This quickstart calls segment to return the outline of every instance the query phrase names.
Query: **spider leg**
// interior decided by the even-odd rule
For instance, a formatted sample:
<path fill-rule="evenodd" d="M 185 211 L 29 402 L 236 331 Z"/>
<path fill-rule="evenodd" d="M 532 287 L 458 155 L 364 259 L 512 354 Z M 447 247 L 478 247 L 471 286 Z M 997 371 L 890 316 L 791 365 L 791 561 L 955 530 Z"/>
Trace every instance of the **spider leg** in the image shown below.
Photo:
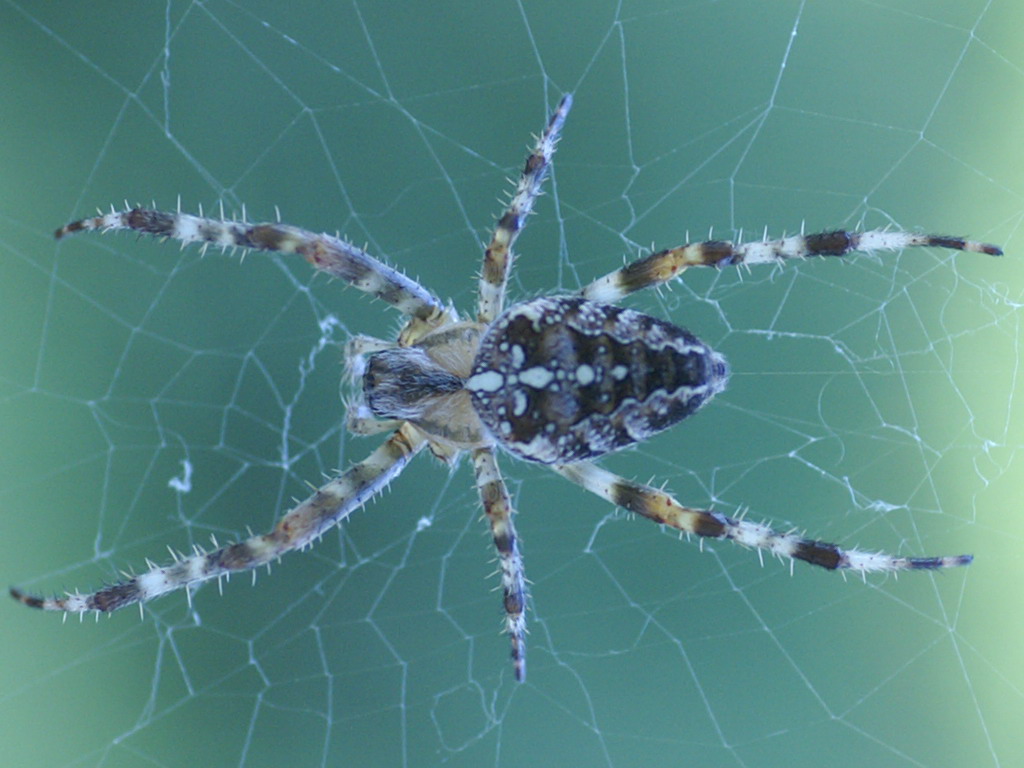
<path fill-rule="evenodd" d="M 502 311 L 508 279 L 514 257 L 512 247 L 532 210 L 550 166 L 560 133 L 567 115 L 572 105 L 572 94 L 565 94 L 553 114 L 531 153 L 528 157 L 508 207 L 499 219 L 491 239 L 485 250 L 482 271 L 479 281 L 479 290 L 477 316 L 479 322 L 488 323 L 495 319 Z"/>
<path fill-rule="evenodd" d="M 134 603 L 144 603 L 173 591 L 236 572 L 251 570 L 279 558 L 289 552 L 308 546 L 385 488 L 405 467 L 425 443 L 422 434 L 413 426 L 405 424 L 363 461 L 355 464 L 317 490 L 314 494 L 284 515 L 270 532 L 207 552 L 197 549 L 194 555 L 176 556 L 174 562 L 165 566 L 152 565 L 147 572 L 102 588 L 90 594 L 73 593 L 62 597 L 45 598 L 27 594 L 16 588 L 9 589 L 12 597 L 30 607 L 67 613 L 110 612 Z"/>
<path fill-rule="evenodd" d="M 735 244 L 727 241 L 708 241 L 688 244 L 661 251 L 636 260 L 592 282 L 580 291 L 583 298 L 613 304 L 628 295 L 645 288 L 665 283 L 681 274 L 687 267 L 776 263 L 815 256 L 844 256 L 850 252 L 897 251 L 910 247 L 934 247 L 1002 256 L 1002 250 L 996 246 L 955 237 L 879 230 L 860 232 L 839 230 L 812 234 L 802 234 L 776 239 Z"/>
<path fill-rule="evenodd" d="M 160 238 L 175 239 L 183 244 L 200 243 L 226 248 L 237 248 L 300 254 L 317 269 L 338 278 L 394 306 L 411 318 L 410 324 L 417 322 L 432 327 L 438 325 L 449 312 L 438 298 L 420 284 L 353 245 L 339 238 L 278 223 L 252 223 L 214 219 L 182 213 L 133 208 L 76 221 L 56 230 L 55 236 L 59 239 L 69 234 L 90 230 L 130 230 Z"/>
<path fill-rule="evenodd" d="M 396 429 L 402 425 L 403 421 L 395 419 L 378 419 L 369 414 L 369 409 L 364 405 L 356 405 L 348 408 L 346 416 L 346 429 L 355 435 L 364 436 L 369 436 Z"/>
<path fill-rule="evenodd" d="M 494 543 L 498 553 L 502 578 L 503 602 L 506 615 L 506 630 L 511 642 L 511 655 L 516 680 L 522 682 L 526 676 L 525 609 L 526 597 L 525 574 L 513 520 L 514 512 L 507 489 L 499 470 L 493 448 L 475 449 L 472 454 L 477 487 L 489 522 Z"/>
<path fill-rule="evenodd" d="M 766 525 L 729 517 L 718 512 L 682 506 L 670 495 L 661 490 L 624 479 L 589 462 L 552 466 L 555 471 L 608 501 L 660 524 L 668 525 L 686 533 L 716 539 L 727 539 L 745 546 L 766 550 L 777 556 L 801 560 L 830 570 L 845 569 L 862 572 L 937 569 L 968 565 L 973 559 L 971 555 L 947 557 L 906 557 L 843 548 L 831 543 L 808 539 L 793 533 L 778 532 Z"/>

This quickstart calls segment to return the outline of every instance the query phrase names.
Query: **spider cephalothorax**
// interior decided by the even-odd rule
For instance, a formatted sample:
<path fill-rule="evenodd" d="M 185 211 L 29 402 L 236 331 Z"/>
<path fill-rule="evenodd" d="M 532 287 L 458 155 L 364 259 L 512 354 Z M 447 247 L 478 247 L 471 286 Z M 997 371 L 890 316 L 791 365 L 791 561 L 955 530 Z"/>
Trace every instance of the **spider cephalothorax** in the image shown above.
<path fill-rule="evenodd" d="M 583 287 L 577 295 L 545 297 L 519 303 L 502 312 L 512 260 L 512 247 L 539 193 L 572 100 L 564 96 L 525 164 L 510 205 L 499 220 L 484 255 L 475 320 L 461 320 L 429 290 L 346 241 L 279 223 L 257 224 L 135 208 L 74 222 L 56 231 L 57 238 L 82 230 L 129 230 L 188 243 L 302 254 L 312 265 L 394 306 L 408 318 L 394 342 L 358 335 L 349 344 L 350 367 L 361 381 L 361 395 L 350 409 L 348 426 L 358 434 L 392 433 L 372 454 L 333 478 L 283 516 L 271 532 L 185 556 L 91 593 L 42 598 L 12 588 L 12 596 L 31 607 L 67 612 L 107 612 L 238 571 L 250 570 L 312 543 L 385 488 L 424 446 L 446 462 L 469 450 L 479 493 L 500 560 L 505 614 L 516 679 L 525 679 L 525 577 L 515 532 L 511 502 L 497 464 L 496 449 L 542 464 L 614 504 L 686 533 L 731 541 L 827 568 L 865 572 L 944 568 L 968 564 L 972 556 L 908 557 L 847 549 L 706 509 L 683 506 L 665 491 L 619 477 L 591 462 L 603 454 L 641 441 L 692 414 L 725 386 L 729 371 L 722 357 L 690 333 L 666 321 L 614 305 L 635 291 L 667 282 L 691 266 L 777 264 L 789 259 L 925 246 L 1000 255 L 997 247 L 960 238 L 889 231 L 836 231 L 743 243 L 708 241 L 666 249 L 637 260 Z"/>

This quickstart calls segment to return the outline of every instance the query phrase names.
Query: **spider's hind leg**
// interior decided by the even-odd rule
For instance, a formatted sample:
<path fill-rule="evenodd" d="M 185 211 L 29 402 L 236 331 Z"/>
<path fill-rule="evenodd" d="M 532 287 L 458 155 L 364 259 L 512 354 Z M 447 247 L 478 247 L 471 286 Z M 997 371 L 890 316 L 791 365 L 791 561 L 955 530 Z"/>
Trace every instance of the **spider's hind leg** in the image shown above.
<path fill-rule="evenodd" d="M 835 544 L 805 538 L 794 533 L 777 531 L 766 525 L 730 517 L 714 511 L 685 507 L 664 491 L 624 479 L 589 462 L 556 465 L 552 468 L 568 479 L 612 503 L 660 524 L 668 525 L 686 533 L 714 539 L 727 539 L 742 545 L 768 551 L 780 557 L 800 560 L 831 570 L 849 570 L 861 572 L 887 572 L 917 569 L 938 569 L 968 565 L 973 559 L 971 555 L 940 557 L 903 557 L 883 553 L 841 548 Z"/>
<path fill-rule="evenodd" d="M 595 301 L 614 303 L 637 291 L 663 284 L 679 276 L 685 269 L 695 266 L 711 266 L 715 267 L 763 264 L 780 264 L 789 260 L 821 256 L 843 257 L 852 252 L 897 251 L 910 247 L 932 247 L 1002 256 L 1002 250 L 997 246 L 956 237 L 881 230 L 861 231 L 837 230 L 812 234 L 800 234 L 777 239 L 738 243 L 712 240 L 688 244 L 660 251 L 634 261 L 594 281 L 580 291 L 582 297 Z"/>

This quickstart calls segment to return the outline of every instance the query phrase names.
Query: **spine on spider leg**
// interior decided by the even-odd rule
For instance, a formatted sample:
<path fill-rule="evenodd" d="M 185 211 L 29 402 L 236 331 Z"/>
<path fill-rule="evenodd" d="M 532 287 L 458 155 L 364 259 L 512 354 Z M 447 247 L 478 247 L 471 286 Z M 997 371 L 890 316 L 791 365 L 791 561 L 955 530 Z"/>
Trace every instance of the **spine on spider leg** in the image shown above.
<path fill-rule="evenodd" d="M 200 243 L 203 247 L 238 248 L 300 254 L 317 269 L 339 278 L 366 292 L 391 304 L 404 313 L 423 321 L 434 322 L 446 312 L 444 305 L 427 289 L 359 248 L 338 238 L 279 223 L 252 223 L 214 219 L 177 212 L 170 212 L 141 208 L 131 208 L 77 221 L 55 230 L 55 237 L 59 239 L 78 232 L 96 230 L 103 232 L 129 230 L 159 238 L 168 238 L 187 244 Z"/>
<path fill-rule="evenodd" d="M 27 594 L 16 588 L 10 588 L 10 596 L 29 607 L 66 613 L 111 612 L 136 603 L 144 603 L 170 592 L 234 573 L 251 570 L 268 563 L 291 551 L 307 547 L 386 487 L 402 470 L 424 445 L 423 437 L 412 426 L 403 426 L 365 460 L 356 464 L 328 483 L 286 514 L 269 533 L 257 536 L 207 552 L 196 548 L 195 555 L 177 555 L 174 562 L 165 566 L 151 565 L 148 571 L 88 594 L 70 593 L 63 597 L 45 598 Z"/>

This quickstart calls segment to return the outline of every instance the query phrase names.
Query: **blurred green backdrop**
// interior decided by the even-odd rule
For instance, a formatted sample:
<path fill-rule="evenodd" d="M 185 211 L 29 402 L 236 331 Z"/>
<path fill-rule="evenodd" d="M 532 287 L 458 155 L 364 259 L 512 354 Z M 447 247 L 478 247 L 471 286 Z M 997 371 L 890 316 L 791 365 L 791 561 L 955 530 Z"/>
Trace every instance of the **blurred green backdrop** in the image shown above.
<path fill-rule="evenodd" d="M 1019 376 L 1024 93 L 1023 8 L 1018 2 L 598 2 L 358 3 L 6 3 L 0 11 L 0 218 L 0 512 L 5 580 L 36 591 L 89 588 L 175 548 L 268 528 L 292 499 L 377 443 L 343 434 L 341 345 L 354 333 L 389 334 L 397 316 L 286 258 L 222 258 L 123 236 L 52 241 L 54 227 L 122 200 L 236 211 L 346 234 L 470 310 L 481 247 L 529 142 L 563 91 L 576 94 L 547 195 L 521 241 L 513 297 L 574 288 L 647 248 L 694 239 L 852 226 L 888 226 L 963 234 L 1005 245 L 1007 259 L 919 251 L 753 272 L 693 272 L 671 290 L 639 296 L 629 303 L 690 327 L 728 356 L 735 370 L 730 389 L 695 420 L 605 464 L 626 475 L 666 482 L 682 501 L 771 520 L 841 544 L 919 554 L 976 554 L 970 570 L 858 582 L 797 565 L 795 570 L 725 545 L 703 547 L 624 516 L 540 468 L 503 462 L 517 505 L 532 595 L 529 682 L 512 682 L 488 538 L 466 465 L 451 474 L 422 457 L 383 498 L 309 553 L 289 557 L 251 589 L 246 579 L 162 602 L 83 626 L 6 604 L 0 628 L 0 741 L 8 766 L 289 765 L 930 766 L 1021 764 L 1021 657 L 1021 425 L 1014 387 Z"/>

